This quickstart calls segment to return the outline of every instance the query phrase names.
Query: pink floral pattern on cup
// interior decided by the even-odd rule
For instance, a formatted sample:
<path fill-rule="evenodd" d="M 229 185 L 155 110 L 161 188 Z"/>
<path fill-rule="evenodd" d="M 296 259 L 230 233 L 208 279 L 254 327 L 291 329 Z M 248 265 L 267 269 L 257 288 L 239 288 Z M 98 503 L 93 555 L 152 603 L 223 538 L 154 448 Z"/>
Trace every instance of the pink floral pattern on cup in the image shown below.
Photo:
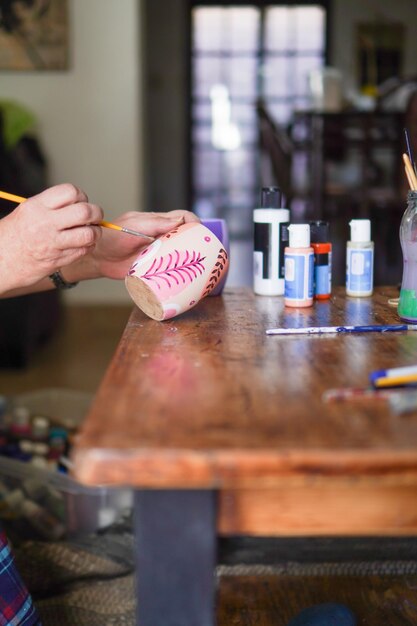
<path fill-rule="evenodd" d="M 126 287 L 133 300 L 147 315 L 158 320 L 168 319 L 191 308 L 212 291 L 227 270 L 229 261 L 227 253 L 222 244 L 212 232 L 200 223 L 192 222 L 180 226 L 157 239 L 140 254 L 130 269 L 126 278 Z"/>
<path fill-rule="evenodd" d="M 156 257 L 149 268 L 139 277 L 145 280 L 151 289 L 163 299 L 178 293 L 205 271 L 204 261 L 206 257 L 202 257 L 200 252 L 185 250 L 183 253 L 176 249 L 172 252 L 165 256 Z"/>

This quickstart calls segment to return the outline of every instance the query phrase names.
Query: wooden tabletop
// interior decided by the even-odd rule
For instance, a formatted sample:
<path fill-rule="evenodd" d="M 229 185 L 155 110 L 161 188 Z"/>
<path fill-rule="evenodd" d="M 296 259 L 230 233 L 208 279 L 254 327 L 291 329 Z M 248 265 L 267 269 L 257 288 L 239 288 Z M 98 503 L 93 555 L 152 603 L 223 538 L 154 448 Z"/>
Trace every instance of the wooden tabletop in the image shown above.
<path fill-rule="evenodd" d="M 208 297 L 188 313 L 167 322 L 155 322 L 134 308 L 75 445 L 73 457 L 76 477 L 87 484 L 128 484 L 138 487 L 169 488 L 241 488 L 278 485 L 283 478 L 302 476 L 354 477 L 363 475 L 380 477 L 417 475 L 417 413 L 396 417 L 382 399 L 324 404 L 322 394 L 327 388 L 368 385 L 368 375 L 372 370 L 414 364 L 417 360 L 417 333 L 403 332 L 300 336 L 265 336 L 265 329 L 272 327 L 399 323 L 396 310 L 388 305 L 388 299 L 399 295 L 393 288 L 378 288 L 372 298 L 347 298 L 340 287 L 329 300 L 305 309 L 284 308 L 283 298 L 256 296 L 248 289 L 229 289 L 220 297 Z"/>

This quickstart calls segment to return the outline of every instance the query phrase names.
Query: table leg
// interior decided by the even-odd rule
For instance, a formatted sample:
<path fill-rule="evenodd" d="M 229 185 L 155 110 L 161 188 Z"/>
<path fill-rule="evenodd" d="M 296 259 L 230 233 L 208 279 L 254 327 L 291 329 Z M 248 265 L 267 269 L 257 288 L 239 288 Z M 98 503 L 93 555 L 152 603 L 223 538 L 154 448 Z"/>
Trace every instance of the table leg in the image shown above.
<path fill-rule="evenodd" d="M 134 499 L 135 515 L 137 607 L 137 626 L 215 626 L 215 575 L 217 538 L 216 533 L 216 495 L 214 491 L 194 490 L 136 490 Z"/>

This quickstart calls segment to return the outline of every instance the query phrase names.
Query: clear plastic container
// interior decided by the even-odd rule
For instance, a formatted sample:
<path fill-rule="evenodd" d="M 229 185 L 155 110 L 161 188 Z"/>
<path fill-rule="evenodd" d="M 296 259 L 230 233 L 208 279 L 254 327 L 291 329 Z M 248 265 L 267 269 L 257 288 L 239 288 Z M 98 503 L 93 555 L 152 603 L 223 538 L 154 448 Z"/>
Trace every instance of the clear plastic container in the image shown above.
<path fill-rule="evenodd" d="M 93 532 L 106 527 L 113 523 L 124 513 L 132 508 L 132 490 L 128 488 L 92 487 L 83 486 L 68 475 L 34 467 L 30 464 L 0 456 L 0 517 L 4 526 L 18 524 L 26 538 L 37 536 L 53 540 L 75 535 Z M 29 514 L 26 515 L 28 501 L 40 508 L 34 512 L 30 509 Z"/>
<path fill-rule="evenodd" d="M 417 191 L 410 191 L 408 194 L 408 204 L 401 221 L 400 230 L 400 240 L 403 256 L 403 274 L 399 302 L 398 309 L 398 313 L 401 319 L 409 323 L 417 323 Z"/>
<path fill-rule="evenodd" d="M 94 532 L 107 527 L 132 508 L 133 493 L 130 488 L 119 488 L 104 486 L 91 487 L 82 485 L 69 475 L 56 470 L 45 469 L 30 462 L 25 462 L 0 455 L 0 517 L 2 524 L 11 535 L 20 539 L 37 538 L 55 540 L 76 535 Z M 64 389 L 45 389 L 9 398 L 11 406 L 27 409 L 33 415 L 40 415 L 50 419 L 54 426 L 61 426 L 74 433 L 82 422 L 92 398 L 91 394 Z"/>

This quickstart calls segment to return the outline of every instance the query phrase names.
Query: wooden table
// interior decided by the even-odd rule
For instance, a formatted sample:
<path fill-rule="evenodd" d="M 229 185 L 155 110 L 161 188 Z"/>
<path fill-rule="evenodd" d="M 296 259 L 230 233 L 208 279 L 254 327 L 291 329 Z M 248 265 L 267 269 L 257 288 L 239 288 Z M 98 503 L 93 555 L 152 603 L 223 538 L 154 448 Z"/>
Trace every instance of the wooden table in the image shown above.
<path fill-rule="evenodd" d="M 216 564 L 216 535 L 308 536 L 313 535 L 409 535 L 417 532 L 417 413 L 396 417 L 382 399 L 324 404 L 321 394 L 330 387 L 367 386 L 370 370 L 413 364 L 417 359 L 417 333 L 405 332 L 276 337 L 264 335 L 268 327 L 398 323 L 397 311 L 388 305 L 388 299 L 399 294 L 392 288 L 379 288 L 372 298 L 345 298 L 344 289 L 337 289 L 331 299 L 308 309 L 285 309 L 282 298 L 255 297 L 249 290 L 228 290 L 223 297 L 208 297 L 193 310 L 177 319 L 161 323 L 149 319 L 134 309 L 75 446 L 74 458 L 77 478 L 88 484 L 131 484 L 135 489 L 137 557 L 138 625 L 143 626 L 212 626 L 215 622 L 215 595 L 213 571 Z"/>

